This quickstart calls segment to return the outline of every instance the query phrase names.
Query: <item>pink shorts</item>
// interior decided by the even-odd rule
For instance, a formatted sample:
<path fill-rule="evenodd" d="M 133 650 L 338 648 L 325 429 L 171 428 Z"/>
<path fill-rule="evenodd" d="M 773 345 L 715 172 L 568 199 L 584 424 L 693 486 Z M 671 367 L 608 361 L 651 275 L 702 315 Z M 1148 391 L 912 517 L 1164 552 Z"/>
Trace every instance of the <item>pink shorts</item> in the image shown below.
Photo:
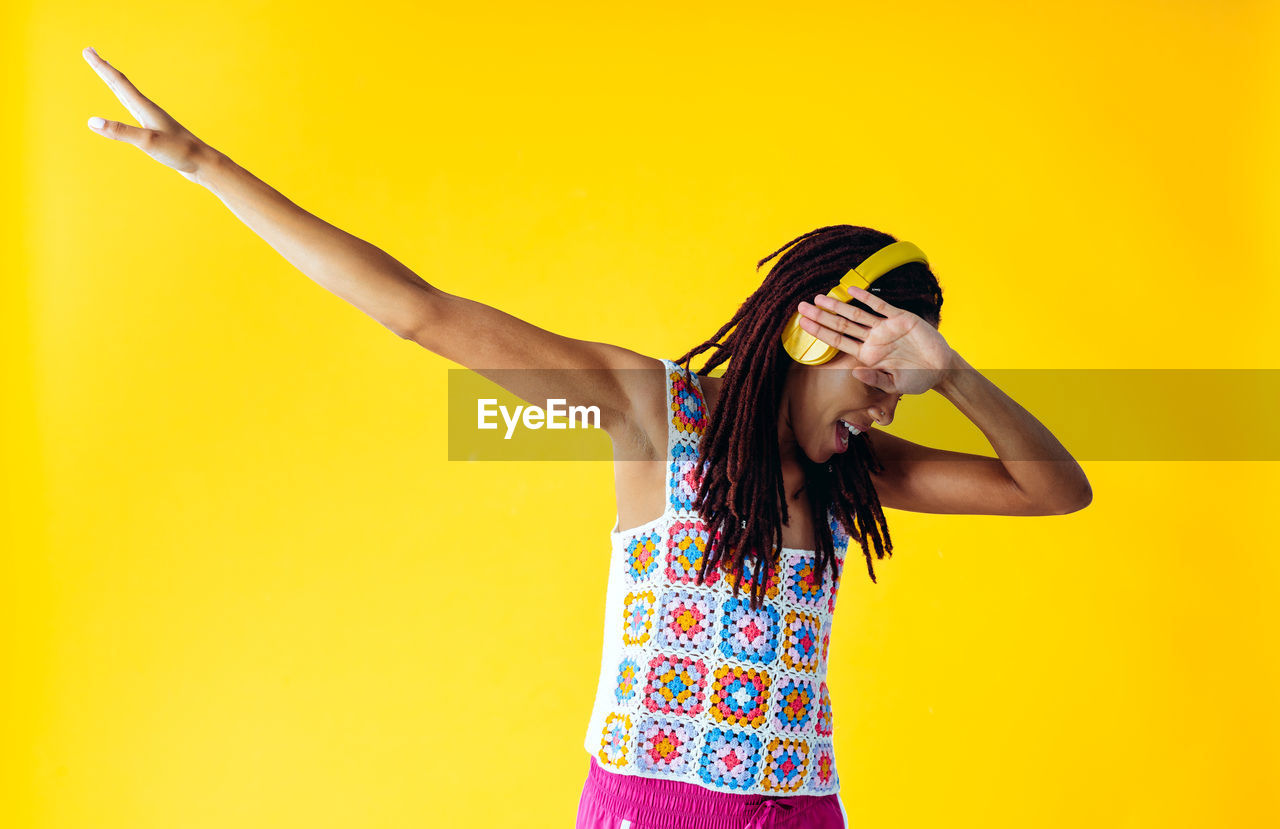
<path fill-rule="evenodd" d="M 688 782 L 619 774 L 603 769 L 592 755 L 590 767 L 580 800 L 575 829 L 766 829 L 845 829 L 848 823 L 838 794 L 781 796 L 747 795 L 716 791 Z"/>

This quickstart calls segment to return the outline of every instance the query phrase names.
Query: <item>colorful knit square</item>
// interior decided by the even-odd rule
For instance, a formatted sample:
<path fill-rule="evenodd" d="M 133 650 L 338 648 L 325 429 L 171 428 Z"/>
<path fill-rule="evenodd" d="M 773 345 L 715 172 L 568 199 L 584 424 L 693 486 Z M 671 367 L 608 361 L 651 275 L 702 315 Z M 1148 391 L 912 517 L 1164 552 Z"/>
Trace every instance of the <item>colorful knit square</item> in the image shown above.
<path fill-rule="evenodd" d="M 828 526 L 832 534 L 835 556 L 842 559 L 845 555 L 850 541 L 850 535 L 844 528 L 839 521 L 833 510 L 828 510 Z"/>
<path fill-rule="evenodd" d="M 640 645 L 648 641 L 652 628 L 654 616 L 656 612 L 656 601 L 653 591 L 645 591 L 637 593 L 628 593 L 624 599 L 623 643 L 629 645 Z"/>
<path fill-rule="evenodd" d="M 816 725 L 816 732 L 821 735 L 830 736 L 833 732 L 833 726 L 832 705 L 828 687 L 826 683 L 822 682 L 819 687 L 819 696 L 818 719 Z"/>
<path fill-rule="evenodd" d="M 780 621 L 778 612 L 766 603 L 755 609 L 750 608 L 750 598 L 745 595 L 724 600 L 721 609 L 721 625 L 719 649 L 724 656 L 752 664 L 765 664 L 774 660 L 777 655 Z"/>
<path fill-rule="evenodd" d="M 844 558 L 837 555 L 835 562 L 835 567 L 827 586 L 827 609 L 829 613 L 834 613 Z"/>
<path fill-rule="evenodd" d="M 660 534 L 655 531 L 647 531 L 630 540 L 626 546 L 627 560 L 627 576 L 633 581 L 640 581 L 651 575 L 658 566 L 662 540 Z"/>
<path fill-rule="evenodd" d="M 815 610 L 825 606 L 826 600 L 824 585 L 816 580 L 816 564 L 814 554 L 805 552 L 797 552 L 789 555 L 783 566 L 786 595 L 795 603 Z M 824 575 L 823 583 L 830 579 L 830 567 Z"/>
<path fill-rule="evenodd" d="M 695 744 L 697 735 L 692 723 L 661 717 L 650 717 L 641 721 L 635 735 L 635 764 L 638 769 L 649 772 L 678 775 L 692 770 L 695 759 Z"/>
<path fill-rule="evenodd" d="M 671 524 L 668 533 L 665 574 L 670 582 L 683 584 L 697 584 L 698 573 L 702 565 L 709 537 L 707 530 L 700 519 L 684 521 L 676 521 Z M 706 575 L 705 586 L 712 586 L 720 579 L 719 571 L 715 568 L 711 568 Z"/>
<path fill-rule="evenodd" d="M 711 716 L 718 723 L 758 728 L 765 724 L 767 713 L 770 679 L 766 671 L 725 664 L 715 670 L 708 705 Z"/>
<path fill-rule="evenodd" d="M 691 511 L 698 491 L 700 482 L 697 462 L 698 454 L 697 448 L 690 444 L 679 442 L 672 444 L 668 475 L 669 498 L 670 506 L 673 511 Z"/>
<path fill-rule="evenodd" d="M 699 774 L 706 783 L 715 787 L 730 790 L 744 790 L 753 787 L 756 777 L 760 770 L 762 741 L 758 736 L 749 732 L 726 728 L 715 728 L 707 733 L 701 754 Z"/>
<path fill-rule="evenodd" d="M 809 743 L 799 739 L 775 738 L 768 743 L 764 753 L 764 772 L 760 782 L 761 788 L 767 791 L 785 792 L 798 790 L 802 785 L 808 768 L 810 757 Z"/>
<path fill-rule="evenodd" d="M 813 673 L 817 673 L 820 648 L 820 622 L 817 616 L 801 611 L 792 610 L 787 612 L 782 625 L 782 635 L 781 654 L 783 662 L 793 670 Z"/>
<path fill-rule="evenodd" d="M 828 612 L 834 613 L 838 588 L 844 562 L 850 540 L 849 534 L 843 529 L 834 516 L 830 514 L 829 523 L 833 535 L 835 559 L 835 566 L 829 577 L 825 579 L 826 583 L 827 603 Z"/>
<path fill-rule="evenodd" d="M 631 719 L 628 715 L 616 713 L 610 713 L 607 717 L 602 732 L 601 748 L 598 753 L 598 757 L 603 764 L 619 768 L 627 765 L 630 742 Z"/>
<path fill-rule="evenodd" d="M 742 570 L 742 578 L 739 590 L 750 596 L 755 584 L 754 570 L 756 562 L 755 558 L 747 555 L 744 559 Z M 779 566 L 773 568 L 766 573 L 764 596 L 768 598 L 777 598 L 779 591 Z M 725 582 L 732 587 L 738 581 L 737 574 L 726 569 L 724 573 Z"/>
<path fill-rule="evenodd" d="M 702 711 L 706 700 L 707 668 L 703 660 L 663 654 L 650 659 L 647 682 L 644 692 L 644 705 L 653 713 L 669 713 L 692 716 Z"/>
<path fill-rule="evenodd" d="M 815 684 L 811 681 L 790 677 L 783 677 L 778 680 L 771 709 L 770 721 L 774 728 L 784 732 L 797 733 L 812 730 L 817 722 L 818 690 Z"/>
<path fill-rule="evenodd" d="M 700 435 L 705 427 L 705 413 L 702 398 L 682 369 L 677 368 L 669 373 L 672 417 L 672 423 L 679 435 Z"/>
<path fill-rule="evenodd" d="M 812 754 L 811 769 L 808 785 L 816 793 L 836 791 L 839 782 L 836 770 L 833 748 L 830 741 L 820 740 L 815 743 Z"/>
<path fill-rule="evenodd" d="M 614 695 L 619 704 L 626 702 L 635 696 L 640 675 L 640 667 L 634 659 L 628 657 L 621 660 L 616 677 Z"/>
<path fill-rule="evenodd" d="M 692 651 L 706 651 L 712 646 L 713 602 L 712 597 L 687 590 L 672 590 L 663 594 L 657 615 L 655 640 L 658 645 Z"/>

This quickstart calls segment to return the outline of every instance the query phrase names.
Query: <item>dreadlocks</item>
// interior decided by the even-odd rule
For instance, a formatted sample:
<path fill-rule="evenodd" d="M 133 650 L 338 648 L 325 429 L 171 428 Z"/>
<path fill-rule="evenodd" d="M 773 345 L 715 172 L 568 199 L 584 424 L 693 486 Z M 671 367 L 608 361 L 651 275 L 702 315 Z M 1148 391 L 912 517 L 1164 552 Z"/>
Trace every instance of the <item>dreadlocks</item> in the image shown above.
<path fill-rule="evenodd" d="M 757 269 L 786 249 L 758 288 L 716 334 L 678 359 L 687 370 L 693 357 L 715 347 L 700 371 L 704 374 L 728 361 L 714 418 L 710 417 L 700 446 L 702 474 L 694 504 L 710 534 L 698 577 L 701 582 L 712 567 L 725 567 L 734 577 L 734 596 L 748 568 L 752 608 L 759 607 L 782 550 L 782 527 L 790 523 L 781 465 L 778 437 L 779 408 L 786 375 L 793 362 L 780 342 L 784 326 L 801 301 L 830 291 L 844 274 L 896 238 L 868 227 L 837 225 L 819 228 L 794 239 L 757 263 Z M 860 542 L 872 582 L 875 578 L 869 544 L 874 544 L 877 559 L 892 553 L 892 542 L 870 474 L 883 471 L 864 434 L 851 438 L 849 450 L 827 463 L 815 463 L 799 452 L 805 481 L 795 494 L 806 489 L 815 532 L 815 581 L 821 584 L 827 567 L 835 567 L 833 534 L 827 519 L 828 507 L 845 531 Z M 939 325 L 942 298 L 938 281 L 927 265 L 915 262 L 898 266 L 875 281 L 872 289 L 881 299 Z M 867 306 L 853 299 L 850 304 L 874 314 Z"/>

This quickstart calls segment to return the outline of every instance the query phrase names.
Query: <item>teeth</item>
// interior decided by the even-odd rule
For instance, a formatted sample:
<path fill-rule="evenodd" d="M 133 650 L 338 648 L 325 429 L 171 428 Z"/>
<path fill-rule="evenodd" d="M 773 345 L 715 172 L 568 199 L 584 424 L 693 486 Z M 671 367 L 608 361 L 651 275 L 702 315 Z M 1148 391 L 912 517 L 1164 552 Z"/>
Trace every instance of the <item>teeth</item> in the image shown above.
<path fill-rule="evenodd" d="M 840 419 L 840 423 L 846 427 L 852 435 L 857 435 L 861 433 L 857 428 L 845 421 L 841 420 Z"/>

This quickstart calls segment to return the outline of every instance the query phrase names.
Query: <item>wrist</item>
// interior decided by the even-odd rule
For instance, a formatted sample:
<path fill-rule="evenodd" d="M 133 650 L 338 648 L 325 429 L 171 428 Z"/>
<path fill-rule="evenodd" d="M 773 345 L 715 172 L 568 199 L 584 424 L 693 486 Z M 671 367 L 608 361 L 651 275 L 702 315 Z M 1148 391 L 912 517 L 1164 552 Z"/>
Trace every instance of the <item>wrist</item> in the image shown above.
<path fill-rule="evenodd" d="M 230 163 L 230 158 L 208 145 L 204 145 L 197 153 L 197 168 L 192 176 L 192 180 L 201 185 L 210 188 L 220 172 Z"/>
<path fill-rule="evenodd" d="M 953 393 L 966 372 L 972 371 L 972 366 L 956 351 L 952 349 L 946 364 L 943 369 L 941 378 L 934 388 L 943 395 L 949 395 Z"/>

